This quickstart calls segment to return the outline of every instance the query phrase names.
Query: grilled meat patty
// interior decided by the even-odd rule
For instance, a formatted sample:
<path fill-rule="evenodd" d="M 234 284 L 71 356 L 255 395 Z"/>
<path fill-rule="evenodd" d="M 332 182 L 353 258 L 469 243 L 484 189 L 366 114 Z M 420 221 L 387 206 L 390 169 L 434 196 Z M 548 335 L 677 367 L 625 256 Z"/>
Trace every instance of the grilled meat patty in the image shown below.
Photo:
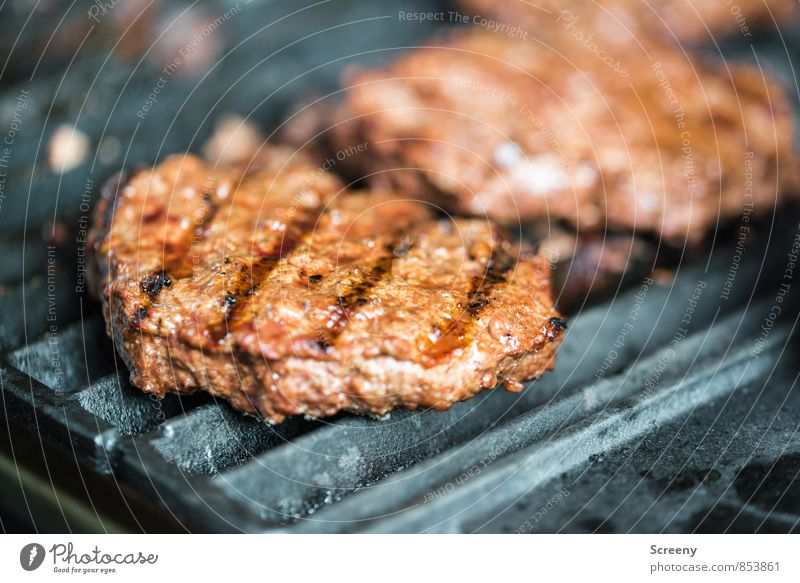
<path fill-rule="evenodd" d="M 593 28 L 601 37 L 603 27 L 622 22 L 628 30 L 639 36 L 653 35 L 695 43 L 737 33 L 750 38 L 755 27 L 776 27 L 798 19 L 800 9 L 796 0 L 750 0 L 735 3 L 723 0 L 661 0 L 655 3 L 638 0 L 538 0 L 534 2 L 523 0 L 460 0 L 459 4 L 479 22 L 486 20 L 495 20 L 510 25 L 505 30 L 507 34 L 530 35 L 547 38 L 565 27 Z"/>
<path fill-rule="evenodd" d="M 190 155 L 177 155 L 152 168 L 109 182 L 97 207 L 93 235 L 96 292 L 102 298 L 108 329 L 137 386 L 154 395 L 202 390 L 230 401 L 236 407 L 278 423 L 288 415 L 330 416 L 342 410 L 381 415 L 396 407 L 444 409 L 498 383 L 513 391 L 550 368 L 565 325 L 553 307 L 548 262 L 514 243 L 490 221 L 437 218 L 429 205 L 386 193 L 345 191 L 336 180 L 320 170 L 282 155 L 267 155 L 268 164 L 216 168 Z"/>
<path fill-rule="evenodd" d="M 654 41 L 643 44 L 622 39 L 604 44 L 599 54 L 568 34 L 556 48 L 480 30 L 465 30 L 398 58 L 384 69 L 355 72 L 348 79 L 345 99 L 327 122 L 333 150 L 363 142 L 365 153 L 347 158 L 351 170 L 377 184 L 421 194 L 455 211 L 515 223 L 537 220 L 566 222 L 582 232 L 611 229 L 646 233 L 677 247 L 697 244 L 720 223 L 746 213 L 755 214 L 774 208 L 782 193 L 794 189 L 797 179 L 790 109 L 780 87 L 757 69 L 727 64 L 712 65 L 687 56 L 681 49 Z"/>

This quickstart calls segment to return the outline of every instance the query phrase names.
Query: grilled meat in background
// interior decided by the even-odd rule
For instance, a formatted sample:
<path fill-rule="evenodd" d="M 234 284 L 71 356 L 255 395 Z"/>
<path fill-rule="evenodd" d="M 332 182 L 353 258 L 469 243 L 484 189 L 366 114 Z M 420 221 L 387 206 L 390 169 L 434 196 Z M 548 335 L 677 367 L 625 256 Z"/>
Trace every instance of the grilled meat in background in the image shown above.
<path fill-rule="evenodd" d="M 784 26 L 797 23 L 800 18 L 800 8 L 794 0 L 756 0 L 734 3 L 716 0 L 662 0 L 658 2 L 647 2 L 643 0 L 459 0 L 459 4 L 464 11 L 480 18 L 495 19 L 512 26 L 514 31 L 520 31 L 545 39 L 559 36 L 565 27 L 577 25 L 602 38 L 605 30 L 621 25 L 640 37 L 660 36 L 670 40 L 692 43 L 710 42 L 726 35 L 742 34 L 750 38 L 759 27 L 773 28 L 778 24 Z"/>
<path fill-rule="evenodd" d="M 550 368 L 565 325 L 553 307 L 549 266 L 544 259 L 523 249 L 488 220 L 437 218 L 430 206 L 397 194 L 346 191 L 333 177 L 265 147 L 256 163 L 225 168 L 209 165 L 192 156 L 173 156 L 152 169 L 112 181 L 96 211 L 94 241 L 97 294 L 102 298 L 108 328 L 136 386 L 156 395 L 202 390 L 230 401 L 237 408 L 279 423 L 288 415 L 330 416 L 342 410 L 383 415 L 396 407 L 445 409 L 499 383 L 515 392 Z"/>
<path fill-rule="evenodd" d="M 748 204 L 756 215 L 774 208 L 783 195 L 798 184 L 790 108 L 780 86 L 760 71 L 740 66 L 709 64 L 672 46 L 654 42 L 641 49 L 625 41 L 609 52 L 620 65 L 618 72 L 583 46 L 568 41 L 554 49 L 474 29 L 402 56 L 385 69 L 356 73 L 346 78 L 347 96 L 330 123 L 335 145 L 364 141 L 373 146 L 367 155 L 349 158 L 362 175 L 376 176 L 411 192 L 429 192 L 458 212 L 494 218 L 515 225 L 533 220 L 563 221 L 583 232 L 614 228 L 652 234 L 675 247 L 700 243 L 719 223 L 739 216 Z"/>

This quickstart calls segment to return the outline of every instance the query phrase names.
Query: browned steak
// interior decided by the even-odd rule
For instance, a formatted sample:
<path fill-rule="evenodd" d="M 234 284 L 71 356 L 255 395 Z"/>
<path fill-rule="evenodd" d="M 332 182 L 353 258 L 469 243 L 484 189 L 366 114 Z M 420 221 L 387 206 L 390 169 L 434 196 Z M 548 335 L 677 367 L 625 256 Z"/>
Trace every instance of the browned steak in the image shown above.
<path fill-rule="evenodd" d="M 328 123 L 334 149 L 342 150 L 353 144 L 366 143 L 365 153 L 347 158 L 353 170 L 376 183 L 420 194 L 458 212 L 495 218 L 508 223 L 564 221 L 583 233 L 608 229 L 646 233 L 677 247 L 697 244 L 720 223 L 743 214 L 757 214 L 773 209 L 783 193 L 795 187 L 797 174 L 790 108 L 779 85 L 757 69 L 729 64 L 711 64 L 670 45 L 646 39 L 605 38 L 590 46 L 565 32 L 555 48 L 475 29 L 462 31 L 398 58 L 384 69 L 351 73 L 344 101 Z"/>
<path fill-rule="evenodd" d="M 658 35 L 670 39 L 693 42 L 709 41 L 724 35 L 735 34 L 751 37 L 755 28 L 784 26 L 788 21 L 796 21 L 800 15 L 800 8 L 795 0 L 747 0 L 734 2 L 722 0 L 660 0 L 656 2 L 635 0 L 460 0 L 460 4 L 479 24 L 485 20 L 498 20 L 514 28 L 502 29 L 511 34 L 523 32 L 546 38 L 577 17 L 583 26 L 591 26 L 601 38 L 603 28 L 614 21 L 621 22 L 638 36 Z"/>
<path fill-rule="evenodd" d="M 287 415 L 329 416 L 343 410 L 381 415 L 396 407 L 444 409 L 498 383 L 513 391 L 550 368 L 565 325 L 553 307 L 548 262 L 520 247 L 485 219 L 439 219 L 428 205 L 391 194 L 347 192 L 325 172 L 282 155 L 268 157 L 267 166 L 215 168 L 190 155 L 178 155 L 150 169 L 110 183 L 98 207 L 93 234 L 97 291 L 103 301 L 108 328 L 136 386 L 155 395 L 202 390 L 227 399 L 236 407 L 279 423 Z"/>

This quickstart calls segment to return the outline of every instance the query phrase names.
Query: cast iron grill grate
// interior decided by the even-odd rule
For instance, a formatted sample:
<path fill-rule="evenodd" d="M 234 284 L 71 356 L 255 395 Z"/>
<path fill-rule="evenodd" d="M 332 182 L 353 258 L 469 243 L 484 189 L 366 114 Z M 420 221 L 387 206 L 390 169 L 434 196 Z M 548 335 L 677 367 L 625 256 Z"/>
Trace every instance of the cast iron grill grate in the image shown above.
<path fill-rule="evenodd" d="M 444 412 L 395 412 L 386 420 L 341 416 L 325 422 L 295 419 L 276 428 L 232 411 L 226 404 L 201 396 L 155 401 L 130 386 L 104 335 L 102 319 L 96 314 L 68 325 L 58 332 L 59 377 L 52 368 L 53 343 L 45 337 L 7 354 L 2 380 L 5 412 L 56 442 L 69 445 L 81 461 L 142 492 L 150 492 L 193 530 L 322 530 L 457 531 L 526 529 L 547 531 L 724 529 L 726 522 L 743 529 L 758 522 L 767 530 L 788 531 L 797 528 L 800 399 L 795 388 L 797 369 L 791 332 L 797 319 L 788 298 L 781 319 L 764 334 L 798 217 L 776 227 L 770 251 L 753 249 L 753 261 L 742 261 L 731 294 L 721 298 L 732 248 L 724 246 L 712 260 L 683 267 L 668 284 L 647 280 L 608 303 L 588 309 L 573 319 L 555 370 L 518 395 L 493 390 Z M 530 519 L 560 495 L 559 504 L 532 523 Z"/>

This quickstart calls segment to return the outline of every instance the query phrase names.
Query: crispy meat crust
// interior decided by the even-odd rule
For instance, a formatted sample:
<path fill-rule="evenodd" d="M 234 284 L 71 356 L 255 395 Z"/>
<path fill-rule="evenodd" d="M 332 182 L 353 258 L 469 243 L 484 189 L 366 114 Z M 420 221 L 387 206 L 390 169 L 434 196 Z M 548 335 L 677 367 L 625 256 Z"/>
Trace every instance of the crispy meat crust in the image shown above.
<path fill-rule="evenodd" d="M 436 219 L 429 205 L 383 193 L 348 193 L 335 179 L 307 164 L 288 162 L 257 168 L 213 168 L 189 154 L 168 158 L 156 167 L 110 181 L 97 208 L 91 242 L 96 253 L 94 285 L 103 302 L 108 330 L 130 370 L 133 384 L 155 395 L 202 390 L 227 399 L 237 408 L 279 423 L 286 415 L 330 416 L 342 410 L 381 415 L 396 407 L 444 409 L 500 382 L 513 391 L 550 368 L 565 325 L 553 307 L 548 262 L 513 243 L 489 221 Z"/>
<path fill-rule="evenodd" d="M 465 30 L 398 58 L 385 69 L 355 72 L 348 77 L 346 98 L 328 122 L 334 150 L 366 141 L 366 153 L 348 158 L 352 170 L 376 183 L 425 196 L 456 211 L 513 223 L 535 220 L 563 220 L 584 232 L 611 229 L 649 233 L 672 245 L 696 244 L 720 223 L 747 212 L 761 213 L 774 208 L 782 193 L 796 188 L 797 174 L 790 109 L 780 87 L 757 69 L 733 65 L 712 65 L 690 57 L 679 48 L 651 41 L 646 44 L 595 40 L 604 51 L 601 55 L 567 33 L 555 48 L 479 30 Z"/>

